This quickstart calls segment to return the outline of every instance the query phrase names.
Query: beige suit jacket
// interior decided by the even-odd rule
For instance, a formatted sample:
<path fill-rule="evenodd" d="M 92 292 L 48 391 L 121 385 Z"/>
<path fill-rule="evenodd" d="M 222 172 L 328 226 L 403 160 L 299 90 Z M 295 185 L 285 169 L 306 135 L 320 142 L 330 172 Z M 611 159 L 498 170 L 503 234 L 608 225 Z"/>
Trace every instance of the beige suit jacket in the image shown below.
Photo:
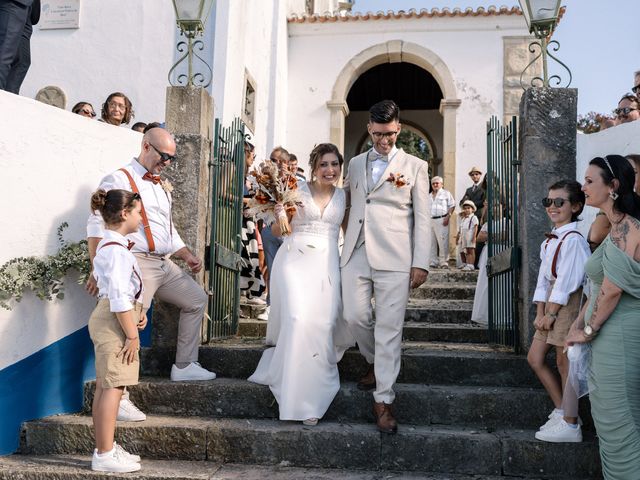
<path fill-rule="evenodd" d="M 364 244 L 370 266 L 376 270 L 409 272 L 412 266 L 428 270 L 428 259 L 430 248 L 429 221 L 431 221 L 429 209 L 429 186 L 428 163 L 410 155 L 399 149 L 374 187 L 369 191 L 367 184 L 367 152 L 354 157 L 349 164 L 344 186 L 347 196 L 347 205 L 350 209 L 341 258 L 341 267 L 347 264 L 357 244 L 361 229 L 364 229 Z M 392 174 L 402 173 L 409 181 L 409 185 L 397 187 L 386 179 Z"/>

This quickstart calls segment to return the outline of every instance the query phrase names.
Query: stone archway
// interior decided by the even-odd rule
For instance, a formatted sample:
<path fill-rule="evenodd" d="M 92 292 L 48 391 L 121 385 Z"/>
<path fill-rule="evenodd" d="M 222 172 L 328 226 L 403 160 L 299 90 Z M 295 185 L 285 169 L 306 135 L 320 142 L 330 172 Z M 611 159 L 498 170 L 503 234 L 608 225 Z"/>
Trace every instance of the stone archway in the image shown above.
<path fill-rule="evenodd" d="M 345 117 L 349 114 L 349 110 L 346 99 L 351 88 L 360 75 L 373 67 L 385 63 L 394 63 L 405 62 L 414 64 L 430 73 L 439 85 L 443 95 L 439 109 L 443 119 L 443 141 L 441 154 L 445 184 L 455 185 L 456 163 L 456 113 L 461 101 L 457 97 L 457 92 L 452 74 L 440 57 L 430 50 L 417 44 L 400 40 L 391 40 L 386 42 L 369 47 L 352 58 L 343 68 L 339 74 L 332 90 L 332 98 L 327 102 L 327 106 L 330 111 L 330 141 L 344 151 Z"/>

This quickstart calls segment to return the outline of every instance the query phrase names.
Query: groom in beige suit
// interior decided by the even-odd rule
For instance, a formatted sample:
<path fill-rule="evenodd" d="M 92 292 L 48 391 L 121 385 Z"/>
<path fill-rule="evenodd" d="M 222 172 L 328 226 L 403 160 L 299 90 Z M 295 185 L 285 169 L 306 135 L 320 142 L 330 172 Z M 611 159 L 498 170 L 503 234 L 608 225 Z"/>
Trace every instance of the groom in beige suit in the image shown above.
<path fill-rule="evenodd" d="M 349 163 L 344 185 L 347 196 L 348 219 L 341 259 L 343 314 L 362 354 L 369 364 L 369 369 L 357 385 L 360 390 L 374 390 L 374 412 L 378 429 L 386 433 L 395 433 L 398 427 L 391 407 L 395 397 L 393 386 L 399 373 L 403 324 L 410 288 L 416 288 L 426 280 L 428 274 L 429 236 L 429 180 L 427 163 L 398 149 L 395 144 L 400 128 L 398 106 L 390 99 L 371 106 L 368 128 L 374 148 L 353 158 Z M 375 316 L 371 299 L 375 297 Z"/>

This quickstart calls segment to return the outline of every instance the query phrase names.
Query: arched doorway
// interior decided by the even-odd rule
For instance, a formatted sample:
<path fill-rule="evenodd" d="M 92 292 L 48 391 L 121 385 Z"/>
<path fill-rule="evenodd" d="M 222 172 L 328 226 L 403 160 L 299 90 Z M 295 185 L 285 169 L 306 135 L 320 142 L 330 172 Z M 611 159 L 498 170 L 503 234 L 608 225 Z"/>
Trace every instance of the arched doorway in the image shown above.
<path fill-rule="evenodd" d="M 350 114 L 345 120 L 345 129 L 344 152 L 347 159 L 351 158 L 371 146 L 366 129 L 369 107 L 380 100 L 393 99 L 400 106 L 403 129 L 397 140 L 398 147 L 429 162 L 431 173 L 438 173 L 438 165 L 441 163 L 437 153 L 442 150 L 442 117 L 438 110 L 442 97 L 442 91 L 432 75 L 425 70 L 411 63 L 401 62 L 380 64 L 366 71 L 354 82 L 347 96 L 347 103 Z"/>
<path fill-rule="evenodd" d="M 345 137 L 347 120 L 351 114 L 347 98 L 353 86 L 360 77 L 375 66 L 386 64 L 409 63 L 429 73 L 440 89 L 441 97 L 438 109 L 442 119 L 441 148 L 437 149 L 437 156 L 441 161 L 438 171 L 445 180 L 445 184 L 454 187 L 456 170 L 455 160 L 456 144 L 456 112 L 460 102 L 452 75 L 447 66 L 440 57 L 430 50 L 414 43 L 397 40 L 393 40 L 369 47 L 352 58 L 343 68 L 335 82 L 331 99 L 326 103 L 330 113 L 330 140 L 345 152 Z M 362 127 L 366 124 L 367 118 L 365 117 Z M 345 156 L 349 158 L 348 152 Z"/>

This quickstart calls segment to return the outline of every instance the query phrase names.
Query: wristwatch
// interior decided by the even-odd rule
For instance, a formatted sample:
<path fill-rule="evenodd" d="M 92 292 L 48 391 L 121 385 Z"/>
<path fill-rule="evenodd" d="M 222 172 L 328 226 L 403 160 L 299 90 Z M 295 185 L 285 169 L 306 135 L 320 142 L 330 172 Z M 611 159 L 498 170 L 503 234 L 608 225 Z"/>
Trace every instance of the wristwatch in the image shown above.
<path fill-rule="evenodd" d="M 558 314 L 556 313 L 549 313 L 551 312 L 547 313 L 547 316 L 553 319 L 554 321 L 557 320 Z"/>
<path fill-rule="evenodd" d="M 594 337 L 598 334 L 598 331 L 594 330 L 591 326 L 592 325 L 587 324 L 584 329 L 584 333 L 587 338 L 590 339 Z"/>

